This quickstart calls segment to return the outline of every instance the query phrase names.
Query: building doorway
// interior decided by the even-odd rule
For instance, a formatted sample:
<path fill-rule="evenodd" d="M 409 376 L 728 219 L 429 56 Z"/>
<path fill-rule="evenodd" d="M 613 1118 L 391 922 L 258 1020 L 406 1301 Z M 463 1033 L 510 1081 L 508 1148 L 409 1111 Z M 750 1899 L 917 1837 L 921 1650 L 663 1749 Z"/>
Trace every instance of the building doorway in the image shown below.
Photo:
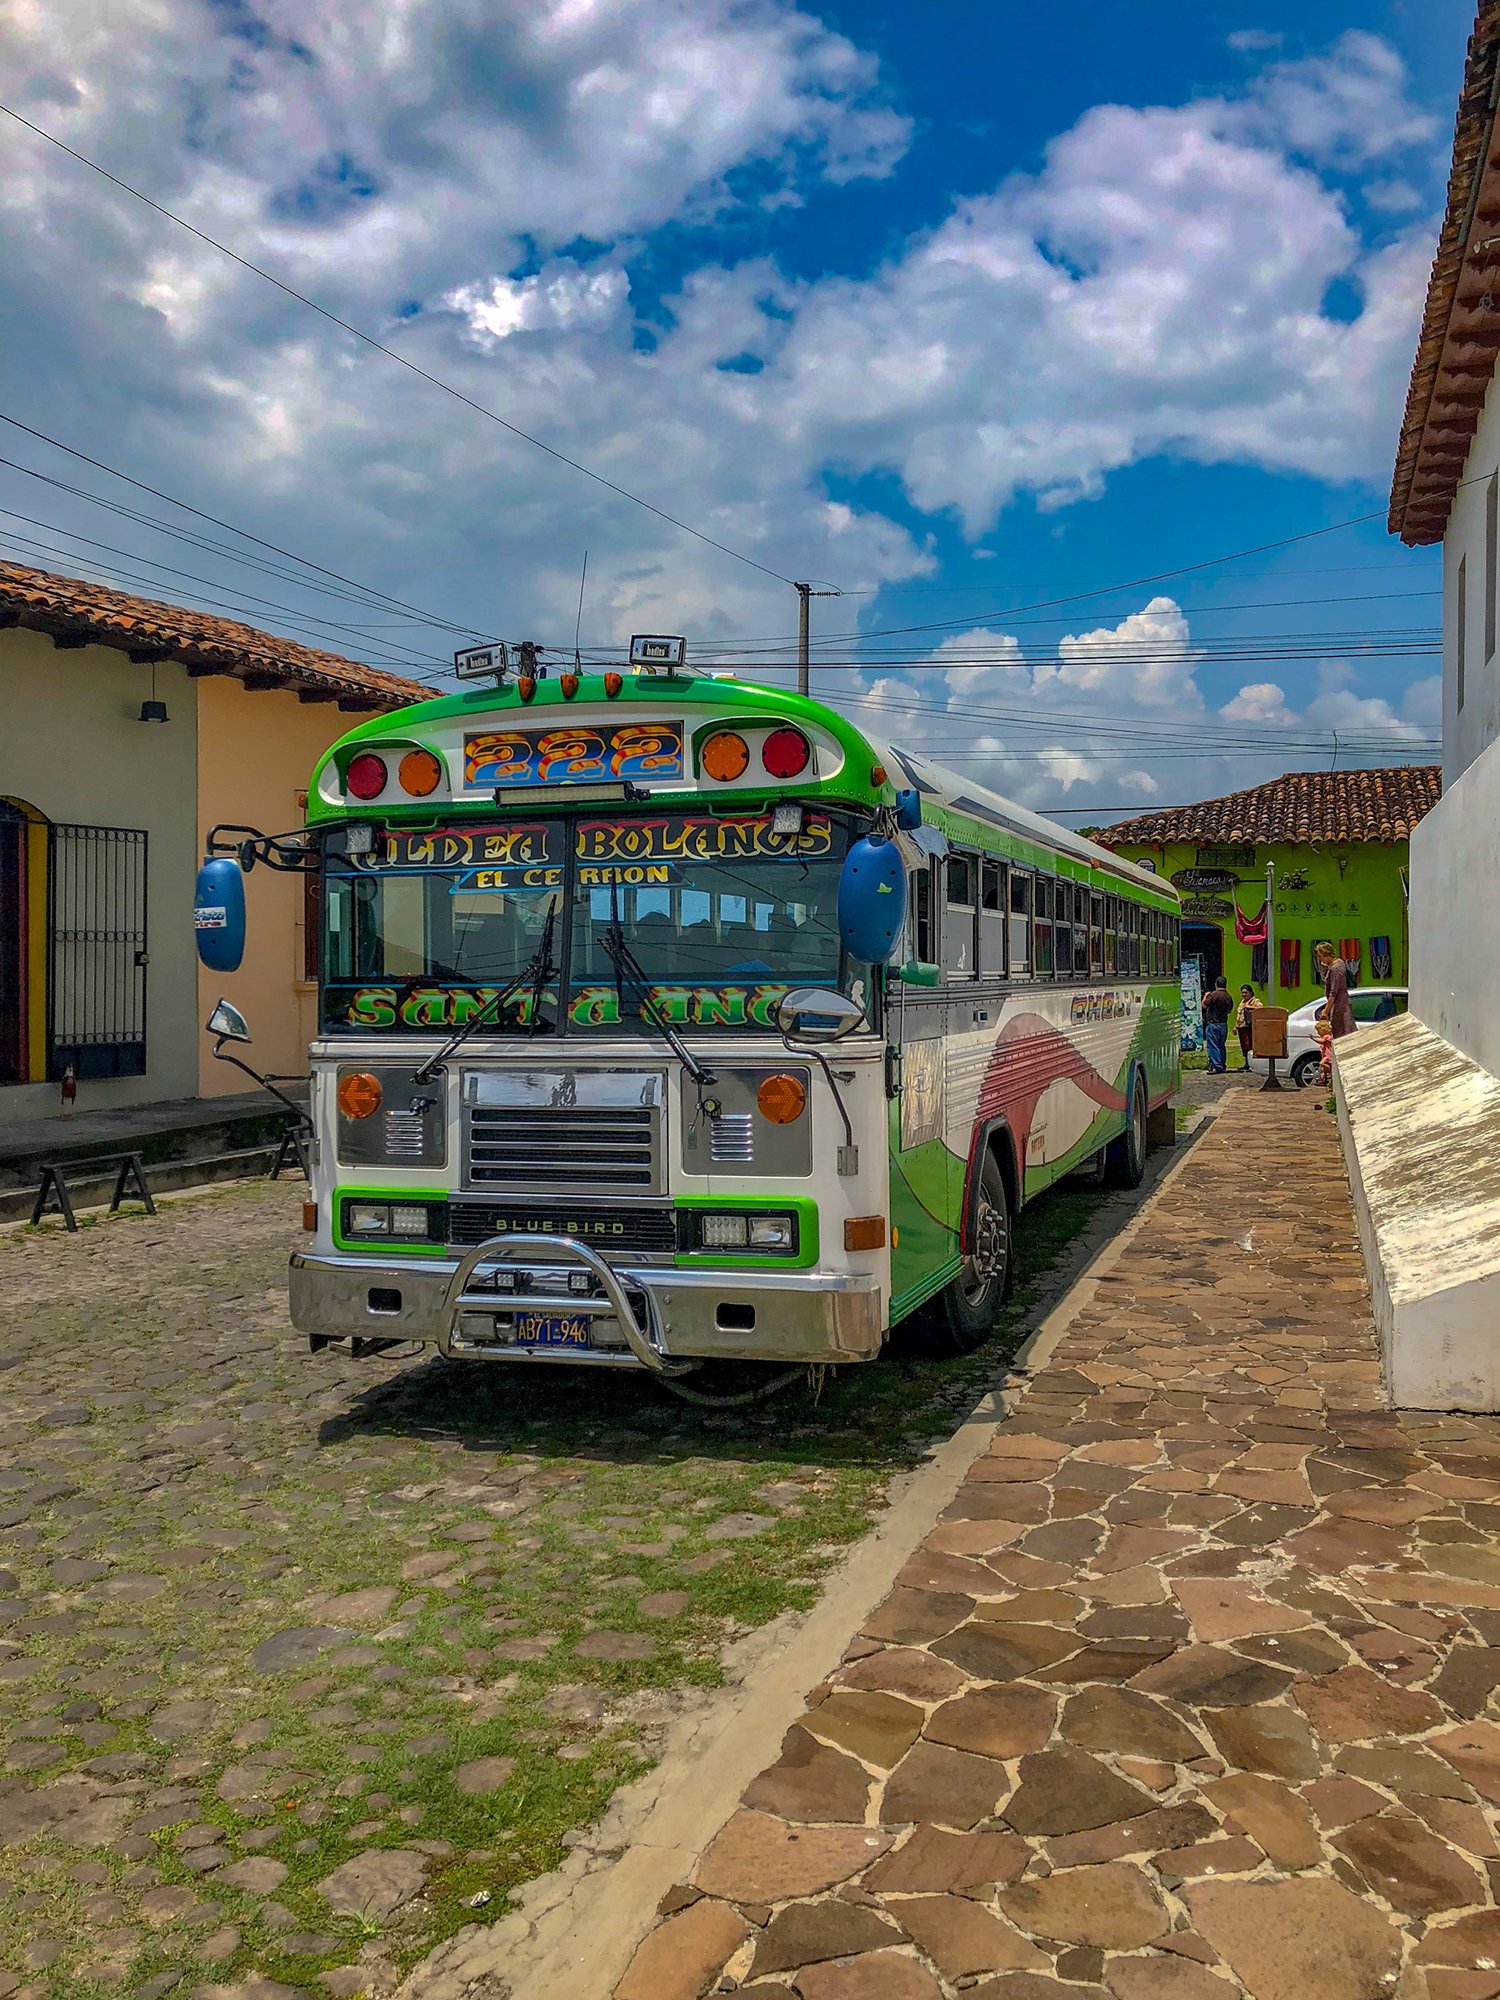
<path fill-rule="evenodd" d="M 1183 958 L 1196 957 L 1201 960 L 1202 984 L 1204 992 L 1209 991 L 1224 971 L 1224 941 L 1222 927 L 1213 924 L 1185 922 L 1182 927 L 1181 948 Z"/>

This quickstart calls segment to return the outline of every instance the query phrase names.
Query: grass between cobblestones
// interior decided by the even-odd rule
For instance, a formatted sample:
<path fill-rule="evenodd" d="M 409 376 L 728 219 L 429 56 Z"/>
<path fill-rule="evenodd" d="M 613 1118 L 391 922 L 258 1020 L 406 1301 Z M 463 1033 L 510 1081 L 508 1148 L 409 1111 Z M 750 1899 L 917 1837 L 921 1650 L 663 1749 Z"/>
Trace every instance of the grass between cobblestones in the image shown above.
<path fill-rule="evenodd" d="M 946 1362 L 908 1351 L 749 1411 L 715 1413 L 684 1406 L 639 1377 L 310 1355 L 286 1323 L 281 1277 L 297 1204 L 293 1192 L 255 1183 L 79 1233 L 18 1232 L 0 1242 L 0 1761 L 0 1995 L 50 2000 L 156 1995 L 259 1972 L 308 1992 L 383 1992 L 432 1945 L 556 1864 L 621 1783 L 649 1767 L 684 1699 L 722 1683 L 725 1644 L 784 1612 L 810 1607 L 825 1573 L 883 1505 L 887 1484 L 954 1428 L 1015 1344 L 1033 1290 L 1107 1198 L 1083 1186 L 1058 1188 L 1023 1218 L 1015 1295 L 985 1350 Z"/>

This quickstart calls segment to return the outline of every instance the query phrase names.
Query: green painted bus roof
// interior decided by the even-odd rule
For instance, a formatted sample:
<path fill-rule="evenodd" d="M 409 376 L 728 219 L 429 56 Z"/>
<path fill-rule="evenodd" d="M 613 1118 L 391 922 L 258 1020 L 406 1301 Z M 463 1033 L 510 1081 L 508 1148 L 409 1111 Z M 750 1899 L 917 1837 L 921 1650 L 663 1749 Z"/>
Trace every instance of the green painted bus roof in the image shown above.
<path fill-rule="evenodd" d="M 842 770 L 833 778 L 798 784 L 799 795 L 870 808 L 891 802 L 903 783 L 915 785 L 922 796 L 924 818 L 953 841 L 1097 885 L 1100 874 L 1144 900 L 1175 911 L 1180 900 L 1170 885 L 1124 859 L 964 776 L 856 728 L 833 706 L 785 687 L 764 687 L 731 675 L 626 674 L 618 695 L 607 697 L 602 673 L 582 674 L 573 698 L 564 697 L 560 676 L 536 680 L 530 700 L 523 701 L 515 682 L 482 685 L 367 718 L 335 742 L 321 757 L 309 787 L 308 824 L 367 817 L 367 812 L 330 805 L 319 796 L 318 779 L 330 761 L 341 767 L 358 747 L 374 743 L 423 743 L 431 726 L 455 721 L 516 720 L 582 702 L 674 704 L 716 708 L 748 720 L 763 716 L 814 725 L 837 738 L 846 753 Z M 487 798 L 381 811 L 381 819 L 432 821 L 434 815 L 497 810 Z M 780 785 L 765 794 L 738 793 L 735 802 L 757 807 L 786 794 Z M 867 775 L 875 765 L 885 765 L 889 780 L 878 788 Z"/>

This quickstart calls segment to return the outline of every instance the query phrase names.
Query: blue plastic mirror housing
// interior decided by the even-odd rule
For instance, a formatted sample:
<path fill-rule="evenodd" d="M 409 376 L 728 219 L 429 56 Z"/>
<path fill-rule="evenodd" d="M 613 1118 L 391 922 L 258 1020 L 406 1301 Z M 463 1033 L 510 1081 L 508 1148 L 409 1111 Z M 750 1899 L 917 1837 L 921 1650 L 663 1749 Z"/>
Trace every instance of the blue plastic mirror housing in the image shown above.
<path fill-rule="evenodd" d="M 199 960 L 207 969 L 232 973 L 242 962 L 246 937 L 246 909 L 243 876 L 237 859 L 225 856 L 206 857 L 197 875 L 194 908 L 194 927 Z"/>
<path fill-rule="evenodd" d="M 921 795 L 915 788 L 905 788 L 897 791 L 895 800 L 896 824 L 900 830 L 908 832 L 914 831 L 922 823 Z"/>
<path fill-rule="evenodd" d="M 851 848 L 843 864 L 838 891 L 838 920 L 842 944 L 851 957 L 875 965 L 889 962 L 905 917 L 907 876 L 896 843 L 866 835 Z"/>

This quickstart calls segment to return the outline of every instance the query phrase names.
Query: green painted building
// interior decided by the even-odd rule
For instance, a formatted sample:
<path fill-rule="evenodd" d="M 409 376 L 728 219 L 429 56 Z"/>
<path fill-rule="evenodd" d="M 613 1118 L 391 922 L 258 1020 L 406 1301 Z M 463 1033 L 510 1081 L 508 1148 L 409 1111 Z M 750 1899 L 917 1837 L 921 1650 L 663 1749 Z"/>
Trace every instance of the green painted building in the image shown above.
<path fill-rule="evenodd" d="M 1264 1000 L 1294 1009 L 1320 992 L 1313 945 L 1326 938 L 1346 957 L 1356 951 L 1361 985 L 1409 984 L 1407 896 L 1409 834 L 1441 796 L 1441 767 L 1412 765 L 1380 769 L 1290 773 L 1260 786 L 1186 806 L 1138 815 L 1097 832 L 1098 842 L 1170 881 L 1182 897 L 1182 955 L 1200 957 L 1206 987 L 1222 972 L 1234 992 L 1248 980 Z M 1267 863 L 1274 863 L 1274 956 L 1236 938 L 1236 912 L 1253 921 L 1266 904 Z"/>

